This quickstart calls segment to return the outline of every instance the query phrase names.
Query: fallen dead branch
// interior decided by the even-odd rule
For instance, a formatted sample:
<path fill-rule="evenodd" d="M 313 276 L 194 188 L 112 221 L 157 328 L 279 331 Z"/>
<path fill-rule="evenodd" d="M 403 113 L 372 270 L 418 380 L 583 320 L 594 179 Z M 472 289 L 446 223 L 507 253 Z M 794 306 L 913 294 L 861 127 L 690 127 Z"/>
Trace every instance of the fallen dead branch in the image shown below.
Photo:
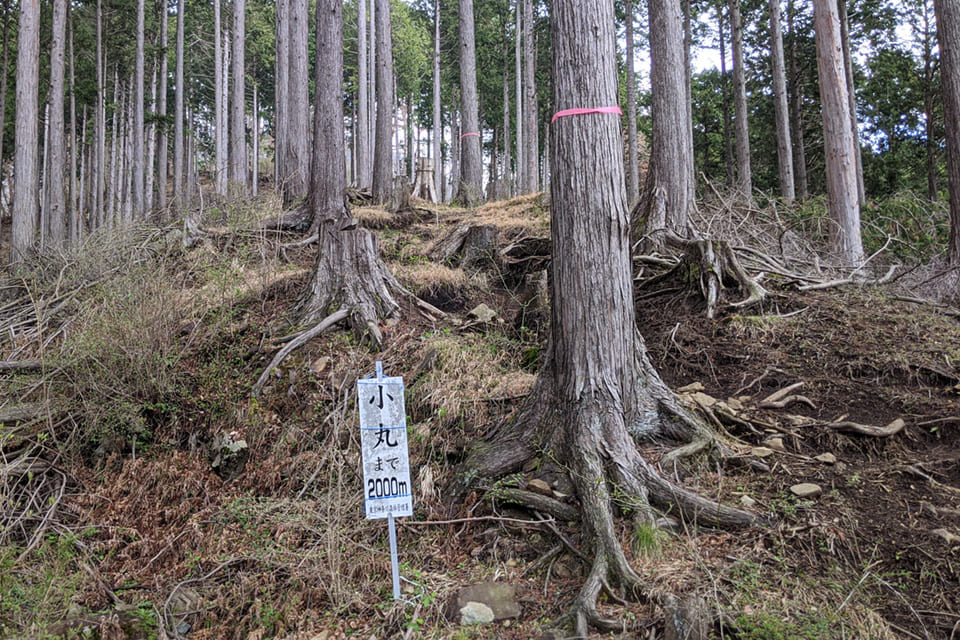
<path fill-rule="evenodd" d="M 881 438 L 890 437 L 898 433 L 905 427 L 905 423 L 903 419 L 898 418 L 884 427 L 880 427 L 862 424 L 850 421 L 844 421 L 829 423 L 825 425 L 837 431 L 842 432 Z"/>

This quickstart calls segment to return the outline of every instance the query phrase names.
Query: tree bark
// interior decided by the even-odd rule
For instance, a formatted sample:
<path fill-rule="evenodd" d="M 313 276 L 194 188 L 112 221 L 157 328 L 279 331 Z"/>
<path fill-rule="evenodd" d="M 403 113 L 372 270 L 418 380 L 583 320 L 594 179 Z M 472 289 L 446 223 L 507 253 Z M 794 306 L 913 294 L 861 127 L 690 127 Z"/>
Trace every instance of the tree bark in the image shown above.
<path fill-rule="evenodd" d="M 66 146 L 64 116 L 65 110 L 65 64 L 67 0 L 56 0 L 53 4 L 53 19 L 51 43 L 50 72 L 50 87 L 48 95 L 48 151 L 44 159 L 45 166 L 43 216 L 47 223 L 46 234 L 48 247 L 54 250 L 63 246 L 67 243 L 67 206 L 65 178 L 66 162 Z"/>
<path fill-rule="evenodd" d="M 723 16 L 723 3 L 717 7 L 718 19 L 719 47 L 720 61 L 723 120 L 724 153 L 726 182 L 728 187 L 733 187 L 736 174 L 734 155 L 734 149 L 732 129 L 733 129 L 730 105 L 729 75 L 726 66 L 726 49 L 724 37 L 726 31 Z"/>
<path fill-rule="evenodd" d="M 695 206 L 695 181 L 692 151 L 692 134 L 686 119 L 686 109 L 677 109 L 676 105 L 685 103 L 686 97 L 682 14 L 679 0 L 665 0 L 648 3 L 651 51 L 652 133 L 650 161 L 640 205 L 641 220 L 645 220 L 643 231 L 654 247 L 662 246 L 666 236 L 686 236 L 688 219 Z"/>
<path fill-rule="evenodd" d="M 951 265 L 960 264 L 960 5 L 954 0 L 934 0 L 937 23 L 937 34 L 941 58 L 940 67 L 944 109 L 947 163 L 950 205 L 950 237 L 948 249 L 948 260 Z"/>
<path fill-rule="evenodd" d="M 160 63 L 159 78 L 158 115 L 161 119 L 165 119 L 167 112 L 167 94 L 168 58 L 167 54 L 168 38 L 168 24 L 169 18 L 167 0 L 159 0 L 161 10 L 160 39 Z M 159 128 L 158 138 L 157 169 L 158 205 L 165 217 L 167 204 L 168 150 L 168 140 L 165 125 Z"/>
<path fill-rule="evenodd" d="M 803 200 L 808 197 L 809 193 L 805 149 L 805 141 L 803 115 L 803 95 L 802 82 L 798 69 L 796 35 L 794 24 L 794 7 L 793 0 L 788 0 L 787 15 L 789 42 L 790 84 L 789 82 L 791 118 L 795 176 L 796 180 L 796 195 Z"/>
<path fill-rule="evenodd" d="M 625 7 L 626 39 L 626 105 L 627 137 L 626 190 L 628 204 L 632 205 L 639 197 L 639 160 L 637 124 L 637 104 L 636 73 L 634 61 L 634 31 L 633 0 L 626 0 Z"/>
<path fill-rule="evenodd" d="M 213 0 L 214 14 L 214 94 L 215 149 L 214 176 L 215 193 L 222 197 L 227 196 L 227 164 L 228 160 L 226 102 L 226 95 L 224 77 L 224 51 L 223 28 L 220 0 Z M 277 104 L 277 141 L 278 147 L 282 139 L 280 132 L 282 103 L 281 96 L 286 90 L 286 79 L 279 79 L 280 68 L 286 62 L 282 62 L 280 36 L 283 23 L 280 17 L 287 0 L 278 0 L 276 9 L 277 47 L 277 59 L 276 64 L 278 79 L 276 86 Z"/>
<path fill-rule="evenodd" d="M 523 134 L 524 150 L 523 154 L 524 162 L 524 193 L 532 193 L 538 191 L 539 185 L 537 113 L 537 100 L 535 75 L 536 63 L 534 40 L 534 23 L 533 0 L 523 0 L 524 96 L 523 108 L 524 112 Z"/>
<path fill-rule="evenodd" d="M 461 177 L 458 197 L 469 207 L 476 206 L 482 199 L 482 168 L 481 151 L 482 141 L 479 125 L 478 99 L 476 80 L 476 52 L 475 48 L 473 0 L 459 0 L 460 78 L 462 130 L 461 135 Z"/>
<path fill-rule="evenodd" d="M 441 117 L 441 88 L 440 65 L 440 0 L 435 0 L 434 7 L 433 93 L 432 116 L 432 150 L 435 192 L 439 198 L 442 193 L 443 175 L 443 159 L 441 153 L 441 144 L 443 136 L 443 129 Z"/>
<path fill-rule="evenodd" d="M 835 0 L 814 0 L 814 23 L 821 96 L 829 209 L 831 250 L 846 264 L 858 266 L 863 260 L 857 189 L 855 150 L 850 123 L 849 102 L 847 94 L 847 78 L 845 73 L 840 35 L 840 24 Z"/>
<path fill-rule="evenodd" d="M 392 197 L 393 177 L 392 154 L 392 112 L 394 100 L 393 80 L 392 43 L 390 8 L 390 0 L 376 0 L 375 20 L 377 37 L 376 92 L 377 99 L 376 128 L 372 192 L 374 201 L 380 204 L 388 203 Z"/>
<path fill-rule="evenodd" d="M 746 76 L 744 64 L 743 39 L 743 27 L 739 4 L 741 0 L 729 0 L 730 14 L 731 41 L 733 53 L 734 110 L 735 114 L 735 145 L 737 165 L 737 178 L 735 184 L 737 190 L 743 198 L 748 200 L 752 199 L 752 172 L 751 168 L 747 97 L 746 92 Z"/>
<path fill-rule="evenodd" d="M 145 80 L 145 0 L 137 0 L 136 52 L 134 77 L 132 95 L 132 156 L 130 166 L 132 177 L 130 204 L 134 216 L 142 219 L 145 209 L 144 187 L 145 183 L 144 177 L 145 153 L 144 124 Z"/>
<path fill-rule="evenodd" d="M 923 5 L 923 46 L 924 80 L 925 145 L 927 170 L 927 185 L 928 199 L 932 202 L 938 201 L 938 147 L 935 131 L 935 107 L 936 99 L 935 64 L 933 50 L 933 43 L 936 36 L 935 29 L 931 23 L 930 5 L 924 0 Z"/>
<path fill-rule="evenodd" d="M 17 264 L 32 255 L 35 249 L 39 203 L 37 198 L 39 183 L 38 169 L 39 75 L 40 5 L 39 0 L 20 0 L 20 18 L 18 32 L 18 47 L 16 93 L 15 149 L 14 164 L 15 175 L 12 214 L 11 264 Z"/>
<path fill-rule="evenodd" d="M 516 15 L 515 26 L 515 69 L 516 131 L 515 135 L 516 141 L 515 147 L 516 167 L 514 194 L 522 193 L 525 184 L 524 179 L 525 148 L 523 144 L 523 131 L 525 124 L 523 117 L 525 112 L 523 108 L 523 72 L 521 51 L 522 47 L 522 12 L 523 0 L 515 0 L 515 11 Z"/>
<path fill-rule="evenodd" d="M 184 30 L 185 0 L 178 0 L 177 9 L 176 43 L 174 129 L 173 185 L 174 201 L 174 206 L 178 211 L 186 205 L 184 186 L 185 161 L 184 142 Z"/>
<path fill-rule="evenodd" d="M 789 110 L 786 86 L 786 77 L 780 15 L 780 0 L 769 0 L 771 44 L 771 56 L 775 109 L 775 118 L 777 134 L 778 168 L 781 195 L 788 204 L 793 202 L 795 198 L 792 149 L 789 126 Z"/>
<path fill-rule="evenodd" d="M 308 51 L 308 30 L 309 13 L 307 0 L 290 0 L 289 27 L 289 59 L 288 63 L 289 83 L 287 90 L 288 99 L 286 132 L 288 137 L 286 148 L 285 173 L 282 180 L 285 202 L 289 203 L 301 199 L 307 195 L 309 182 L 310 158 L 309 104 Z"/>
<path fill-rule="evenodd" d="M 358 110 L 357 115 L 359 122 L 357 129 L 356 159 L 357 173 L 357 186 L 362 189 L 370 188 L 372 181 L 372 164 L 368 152 L 370 147 L 369 134 L 369 124 L 370 95 L 368 91 L 367 46 L 367 23 L 366 0 L 359 0 L 358 5 Z"/>
<path fill-rule="evenodd" d="M 3 24 L 2 67 L 0 71 L 0 132 L 5 131 L 5 121 L 7 97 L 9 62 L 9 50 L 10 40 L 9 36 L 10 18 L 11 9 L 9 0 L 4 0 L 2 4 L 3 10 Z M 0 170 L 4 165 L 4 149 L 3 140 L 4 136 L 0 134 Z"/>
<path fill-rule="evenodd" d="M 230 126 L 230 186 L 236 196 L 245 196 L 248 192 L 247 184 L 248 174 L 245 117 L 245 0 L 234 0 L 232 47 L 231 59 L 232 67 L 231 75 L 233 81 L 230 102 L 231 121 Z"/>
<path fill-rule="evenodd" d="M 848 111 L 850 119 L 851 134 L 854 147 L 854 158 L 856 169 L 856 180 L 859 206 L 862 206 L 866 201 L 862 159 L 862 153 L 859 140 L 859 133 L 856 109 L 856 103 L 854 73 L 851 52 L 846 0 L 837 0 L 838 15 L 840 23 L 840 32 L 846 83 L 847 87 Z"/>

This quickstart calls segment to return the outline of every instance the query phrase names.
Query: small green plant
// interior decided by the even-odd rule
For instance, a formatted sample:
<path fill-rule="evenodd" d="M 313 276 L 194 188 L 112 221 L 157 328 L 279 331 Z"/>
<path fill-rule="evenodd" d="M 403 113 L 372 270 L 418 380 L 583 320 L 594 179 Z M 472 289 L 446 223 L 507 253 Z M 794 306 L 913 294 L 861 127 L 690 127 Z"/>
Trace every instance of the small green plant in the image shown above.
<path fill-rule="evenodd" d="M 632 546 L 634 553 L 639 556 L 656 557 L 660 555 L 662 548 L 662 532 L 654 526 L 646 523 L 636 522 L 633 527 Z"/>

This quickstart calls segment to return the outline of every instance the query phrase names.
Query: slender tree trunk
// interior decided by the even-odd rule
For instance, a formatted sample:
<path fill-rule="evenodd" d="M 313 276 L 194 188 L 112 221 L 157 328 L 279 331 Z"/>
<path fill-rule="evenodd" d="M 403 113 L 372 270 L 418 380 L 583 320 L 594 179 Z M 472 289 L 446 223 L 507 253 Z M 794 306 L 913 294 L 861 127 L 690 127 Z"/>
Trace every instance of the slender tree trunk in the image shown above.
<path fill-rule="evenodd" d="M 440 0 L 435 0 L 434 7 L 434 40 L 433 63 L 433 91 L 432 122 L 433 132 L 432 136 L 435 192 L 442 200 L 443 170 L 443 161 L 441 153 L 441 146 L 443 135 L 443 127 L 441 117 L 441 88 L 440 65 Z"/>
<path fill-rule="evenodd" d="M 377 94 L 377 83 L 379 82 L 377 74 L 376 6 L 378 0 L 369 0 L 369 37 L 369 41 L 367 61 L 369 90 L 368 91 L 369 100 L 368 111 L 368 148 L 366 153 L 369 163 L 371 189 L 372 189 L 374 168 L 377 130 L 376 129 L 376 111 L 380 103 Z"/>
<path fill-rule="evenodd" d="M 510 62 L 508 45 L 509 41 L 506 24 L 504 30 L 504 53 L 503 88 L 503 110 L 502 167 L 501 175 L 502 185 L 498 198 L 507 198 L 511 196 L 513 183 L 512 176 L 511 139 L 511 133 L 510 118 L 511 120 L 509 70 Z"/>
<path fill-rule="evenodd" d="M 144 180 L 144 213 L 152 212 L 154 207 L 155 175 L 156 149 L 156 124 L 153 122 L 145 127 L 145 142 L 146 146 L 145 153 Z M 150 112 L 155 114 L 157 110 L 157 85 L 158 61 L 154 53 L 150 86 Z"/>
<path fill-rule="evenodd" d="M 737 174 L 736 187 L 742 197 L 748 200 L 752 199 L 752 172 L 751 168 L 747 97 L 746 92 L 746 76 L 744 64 L 743 39 L 743 26 L 740 11 L 740 0 L 730 0 L 730 20 L 734 67 L 733 72 L 734 90 L 735 132 L 735 144 L 737 164 Z"/>
<path fill-rule="evenodd" d="M 106 223 L 109 228 L 113 228 L 116 224 L 119 207 L 118 187 L 119 181 L 119 158 L 120 152 L 119 141 L 121 124 L 120 115 L 122 108 L 120 101 L 118 72 L 116 66 L 113 85 L 113 107 L 111 117 L 111 144 L 106 191 L 106 206 L 105 215 L 108 216 Z"/>
<path fill-rule="evenodd" d="M 227 126 L 224 77 L 224 63 L 223 28 L 220 0 L 213 0 L 214 16 L 214 85 L 215 142 L 214 182 L 216 194 L 222 197 L 227 195 Z M 279 77 L 282 61 L 280 41 L 282 8 L 287 0 L 278 0 L 276 9 L 277 37 L 277 54 L 276 69 Z M 277 140 L 279 145 L 281 123 L 280 118 L 282 107 L 281 96 L 286 90 L 286 81 L 279 78 L 276 84 L 277 106 Z"/>
<path fill-rule="evenodd" d="M 232 48 L 232 79 L 233 79 L 230 110 L 231 114 L 230 133 L 230 177 L 231 187 L 237 196 L 245 196 L 248 192 L 247 184 L 248 173 L 245 119 L 245 0 L 234 0 Z"/>
<path fill-rule="evenodd" d="M 654 248 L 661 246 L 667 235 L 687 236 L 688 218 L 694 207 L 695 178 L 692 152 L 692 132 L 686 121 L 686 110 L 676 108 L 686 100 L 684 61 L 683 17 L 679 0 L 664 0 L 648 3 L 650 31 L 652 144 L 649 167 L 641 200 L 641 213 L 645 220 L 644 231 Z"/>
<path fill-rule="evenodd" d="M 829 205 L 831 248 L 840 259 L 851 265 L 859 265 L 863 259 L 857 190 L 855 150 L 850 121 L 847 78 L 844 67 L 839 19 L 835 0 L 814 0 L 814 23 L 823 119 L 826 171 Z"/>
<path fill-rule="evenodd" d="M 20 0 L 20 16 L 18 32 L 18 46 L 16 95 L 15 149 L 14 166 L 15 176 L 12 213 L 12 237 L 10 263 L 15 265 L 30 256 L 34 251 L 36 239 L 39 204 L 37 197 L 39 184 L 38 168 L 39 76 L 40 0 Z"/>
<path fill-rule="evenodd" d="M 185 171 L 184 130 L 184 29 L 185 0 L 177 0 L 176 52 L 174 126 L 173 183 L 174 205 L 178 211 L 186 205 L 184 178 Z"/>
<path fill-rule="evenodd" d="M 53 7 L 52 43 L 50 62 L 50 87 L 48 95 L 48 104 L 49 108 L 47 124 L 49 153 L 45 154 L 44 201 L 44 216 L 47 223 L 46 234 L 48 248 L 60 248 L 68 241 L 67 205 L 65 177 L 66 161 L 66 146 L 64 116 L 65 110 L 65 65 L 67 0 L 55 0 Z"/>
<path fill-rule="evenodd" d="M 846 0 L 837 0 L 838 15 L 840 20 L 841 38 L 845 76 L 847 87 L 848 109 L 850 120 L 851 134 L 854 145 L 854 157 L 856 168 L 856 176 L 858 200 L 861 207 L 866 201 L 862 159 L 862 153 L 859 140 L 859 133 L 856 109 L 856 100 L 853 64 L 850 47 L 849 26 L 847 16 Z"/>
<path fill-rule="evenodd" d="M 137 0 L 136 54 L 134 83 L 132 100 L 133 104 L 132 157 L 131 161 L 132 179 L 131 204 L 133 215 L 139 218 L 143 217 L 145 209 L 144 186 L 145 145 L 144 134 L 145 70 L 145 0 Z"/>
<path fill-rule="evenodd" d="M 524 145 L 524 192 L 531 193 L 538 191 L 538 183 L 539 173 L 538 162 L 537 99 L 535 73 L 536 67 L 536 55 L 534 43 L 534 23 L 533 0 L 523 0 L 524 6 L 523 24 L 524 54 L 524 131 L 523 135 Z"/>
<path fill-rule="evenodd" d="M 81 205 L 82 201 L 78 184 L 78 146 L 76 125 L 77 121 L 76 105 L 75 64 L 73 41 L 73 27 L 72 12 L 68 3 L 68 39 L 69 61 L 70 119 L 69 140 L 70 152 L 69 175 L 69 223 L 68 236 L 71 244 L 75 244 L 79 241 L 80 235 Z M 2 167 L 2 154 L 0 154 L 0 167 Z M 2 122 L 0 122 L 0 131 L 3 131 Z"/>
<path fill-rule="evenodd" d="M 524 118 L 523 97 L 523 72 L 521 51 L 523 38 L 522 24 L 523 0 L 515 0 L 515 11 L 516 15 L 515 30 L 515 80 L 516 90 L 515 94 L 516 106 L 516 143 L 515 147 L 516 163 L 516 172 L 514 194 L 522 193 L 525 189 L 525 152 L 523 132 L 526 125 Z"/>
<path fill-rule="evenodd" d="M 259 113 L 260 107 L 258 91 L 258 85 L 254 81 L 252 95 L 252 155 L 251 178 L 251 194 L 254 198 L 258 196 L 259 192 L 259 169 L 260 147 L 260 122 Z"/>
<path fill-rule="evenodd" d="M 637 104 L 636 73 L 634 61 L 634 31 L 633 0 L 626 0 L 625 7 L 626 39 L 626 104 L 627 138 L 626 189 L 628 204 L 632 205 L 639 196 L 639 158 L 637 124 Z"/>
<path fill-rule="evenodd" d="M 924 0 L 923 5 L 923 22 L 924 26 L 923 37 L 924 83 L 925 144 L 927 171 L 927 183 L 928 199 L 932 202 L 938 201 L 938 169 L 937 165 L 938 151 L 935 129 L 935 105 L 936 101 L 933 41 L 936 35 L 931 20 L 930 5 Z"/>
<path fill-rule="evenodd" d="M 285 201 L 290 202 L 301 199 L 307 195 L 309 182 L 310 158 L 309 104 L 308 25 L 309 17 L 307 0 L 290 0 L 289 41 L 289 54 L 288 69 L 289 77 L 287 119 L 287 157 L 285 162 L 286 172 L 283 180 Z"/>
<path fill-rule="evenodd" d="M 447 186 L 446 195 L 447 199 L 452 199 L 454 196 L 453 192 L 460 183 L 461 133 L 462 128 L 460 124 L 459 111 L 453 111 L 451 115 L 451 146 L 450 150 L 451 166 L 451 171 L 449 180 Z"/>
<path fill-rule="evenodd" d="M 729 77 L 726 66 L 726 48 L 724 40 L 725 31 L 725 22 L 723 18 L 723 3 L 717 7 L 718 19 L 719 43 L 723 121 L 724 154 L 725 164 L 726 183 L 728 187 L 733 187 L 736 174 L 734 155 L 734 149 L 732 129 L 732 119 L 730 107 L 730 98 Z"/>
<path fill-rule="evenodd" d="M 163 121 L 167 114 L 167 94 L 168 58 L 167 54 L 168 38 L 168 25 L 169 17 L 167 0 L 159 0 L 161 9 L 160 38 L 160 59 L 159 82 L 158 113 L 159 118 Z M 158 133 L 157 174 L 158 196 L 158 207 L 166 214 L 167 203 L 168 151 L 167 126 L 161 126 Z"/>
<path fill-rule="evenodd" d="M 369 124 L 370 95 L 368 91 L 367 46 L 367 21 L 366 0 L 361 0 L 357 3 L 358 7 L 358 108 L 357 116 L 360 123 L 356 128 L 355 161 L 357 168 L 357 186 L 362 189 L 370 188 L 372 181 L 372 163 L 368 154 L 370 148 L 369 135 Z"/>
<path fill-rule="evenodd" d="M 106 67 L 103 55 L 102 0 L 97 1 L 97 19 L 96 23 L 97 41 L 97 104 L 94 116 L 95 120 L 94 143 L 95 149 L 93 165 L 95 174 L 91 176 L 91 186 L 94 192 L 92 207 L 92 217 L 96 221 L 91 225 L 95 228 L 100 228 L 105 224 L 106 210 L 105 203 L 106 155 Z"/>
<path fill-rule="evenodd" d="M 950 205 L 950 237 L 947 256 L 951 265 L 960 264 L 960 5 L 954 0 L 934 0 L 937 23 L 937 34 L 941 58 L 940 65 L 944 113 L 948 178 Z"/>
<path fill-rule="evenodd" d="M 0 71 L 0 172 L 4 165 L 4 149 L 2 132 L 5 132 L 5 120 L 8 84 L 9 58 L 9 48 L 10 40 L 9 35 L 10 17 L 11 9 L 9 5 L 11 0 L 5 0 L 2 2 L 3 12 L 3 23 L 2 68 Z"/>
<path fill-rule="evenodd" d="M 374 201 L 381 204 L 390 202 L 392 194 L 392 110 L 394 101 L 393 90 L 393 72 L 390 0 L 377 0 L 375 16 L 376 32 L 378 36 L 376 57 L 377 61 L 376 72 L 377 99 L 376 128 L 372 192 Z"/>
<path fill-rule="evenodd" d="M 771 56 L 775 109 L 775 119 L 777 132 L 778 166 L 781 196 L 789 205 L 795 198 L 792 149 L 789 126 L 789 110 L 787 93 L 783 43 L 780 18 L 780 0 L 769 0 L 771 44 Z"/>
<path fill-rule="evenodd" d="M 791 119 L 793 134 L 794 165 L 796 181 L 796 195 L 803 200 L 809 195 L 805 149 L 805 141 L 803 115 L 803 97 L 802 80 L 798 70 L 796 35 L 794 27 L 794 9 L 793 0 L 788 0 L 787 16 L 789 39 L 789 49 L 791 108 Z"/>
<path fill-rule="evenodd" d="M 459 0 L 460 76 L 462 130 L 461 137 L 461 178 L 459 192 L 459 197 L 468 206 L 476 206 L 482 199 L 482 168 L 481 151 L 482 141 L 479 125 L 478 98 L 476 80 L 476 55 L 474 35 L 474 23 L 473 0 Z"/>

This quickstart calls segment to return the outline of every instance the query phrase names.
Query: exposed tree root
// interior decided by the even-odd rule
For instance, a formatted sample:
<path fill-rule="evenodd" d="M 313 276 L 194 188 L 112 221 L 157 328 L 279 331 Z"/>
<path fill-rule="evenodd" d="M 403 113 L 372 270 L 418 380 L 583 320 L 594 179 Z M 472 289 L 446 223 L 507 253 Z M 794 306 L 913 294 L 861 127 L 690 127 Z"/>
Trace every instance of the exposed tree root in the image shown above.
<path fill-rule="evenodd" d="M 837 431 L 862 435 L 873 437 L 884 438 L 892 436 L 900 432 L 905 426 L 905 421 L 899 418 L 889 424 L 883 427 L 868 425 L 847 421 L 828 423 L 827 426 Z"/>

